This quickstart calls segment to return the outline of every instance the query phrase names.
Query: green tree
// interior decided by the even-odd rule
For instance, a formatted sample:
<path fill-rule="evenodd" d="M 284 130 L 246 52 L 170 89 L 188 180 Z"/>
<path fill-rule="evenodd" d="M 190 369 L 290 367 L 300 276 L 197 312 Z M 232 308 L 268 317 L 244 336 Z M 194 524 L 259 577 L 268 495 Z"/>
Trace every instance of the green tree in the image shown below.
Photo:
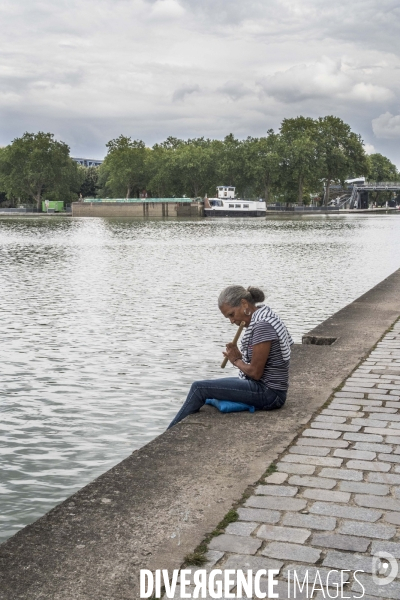
<path fill-rule="evenodd" d="M 149 160 L 149 165 L 148 169 L 150 174 L 149 187 L 152 191 L 156 191 L 158 196 L 170 195 L 179 197 L 185 195 L 191 197 L 198 197 L 209 191 L 210 187 L 215 187 L 215 173 L 214 156 L 211 141 L 203 138 L 190 139 L 184 142 L 175 138 L 168 138 L 164 143 L 153 146 Z"/>
<path fill-rule="evenodd" d="M 181 190 L 184 190 L 185 194 L 191 197 L 198 197 L 204 194 L 208 190 L 210 183 L 214 175 L 214 164 L 212 151 L 210 145 L 210 141 L 202 138 L 190 139 L 184 144 L 178 147 L 173 154 L 170 162 L 175 176 L 175 180 L 179 181 Z"/>
<path fill-rule="evenodd" d="M 399 177 L 399 173 L 396 166 L 386 157 L 379 153 L 375 153 L 368 156 L 368 176 L 369 180 L 376 182 L 380 182 L 387 181 L 393 182 L 397 181 Z"/>
<path fill-rule="evenodd" d="M 4 149 L 0 157 L 0 179 L 1 185 L 9 198 L 16 197 L 29 201 L 33 198 L 39 211 L 41 210 L 41 201 L 44 192 L 55 199 L 68 200 L 72 192 L 78 192 L 80 181 L 77 164 L 69 156 L 69 148 L 67 144 L 55 140 L 53 134 L 41 132 L 34 134 L 26 132 L 21 138 L 14 139 L 12 143 Z"/>
<path fill-rule="evenodd" d="M 256 195 L 264 197 L 266 202 L 270 201 L 271 189 L 278 184 L 280 172 L 281 160 L 279 149 L 279 137 L 272 129 L 267 132 L 267 137 L 256 138 L 248 137 L 243 146 L 244 163 L 247 174 L 251 181 L 252 189 Z"/>
<path fill-rule="evenodd" d="M 148 186 L 152 196 L 160 198 L 167 197 L 170 192 L 171 187 L 171 174 L 170 159 L 171 151 L 162 144 L 155 144 L 150 152 L 147 156 L 147 162 L 146 167 L 148 178 Z"/>
<path fill-rule="evenodd" d="M 377 182 L 385 182 L 383 181 L 394 182 L 399 180 L 399 173 L 396 166 L 386 157 L 379 153 L 375 153 L 367 156 L 368 164 L 368 177 L 370 181 Z M 391 199 L 394 195 L 390 192 L 369 192 L 369 197 L 371 201 L 376 203 L 381 206 Z"/>
<path fill-rule="evenodd" d="M 215 140 L 212 144 L 214 158 L 216 181 L 217 185 L 221 185 L 236 186 L 238 194 L 243 194 L 251 182 L 251 178 L 249 173 L 246 168 L 244 154 L 244 143 L 235 138 L 233 134 L 228 134 L 221 143 L 221 141 Z"/>
<path fill-rule="evenodd" d="M 146 171 L 147 161 L 147 155 L 149 151 L 142 140 L 133 140 L 129 137 L 121 135 L 117 138 L 112 140 L 107 143 L 108 153 L 101 167 L 100 178 L 100 183 L 115 197 L 124 196 L 128 199 L 133 194 L 138 195 L 140 190 L 147 186 L 147 175 Z"/>
<path fill-rule="evenodd" d="M 96 197 L 99 185 L 99 167 L 91 166 L 89 167 L 79 166 L 79 172 L 82 179 L 83 180 L 79 191 L 83 198 L 88 197 Z"/>
<path fill-rule="evenodd" d="M 368 162 L 361 136 L 352 132 L 350 126 L 337 117 L 331 116 L 327 116 L 318 118 L 318 149 L 321 160 L 321 178 L 324 182 L 325 187 L 324 204 L 327 205 L 329 198 L 329 187 L 331 183 L 342 183 L 352 175 L 359 176 L 367 175 L 368 171 Z"/>
<path fill-rule="evenodd" d="M 284 192 L 287 201 L 295 200 L 300 204 L 304 203 L 305 190 L 317 186 L 320 175 L 320 171 L 321 161 L 318 153 L 317 130 L 316 123 L 313 119 L 300 116 L 296 118 L 283 120 L 280 129 L 279 144 L 278 144 L 280 156 L 280 180 L 281 188 Z"/>

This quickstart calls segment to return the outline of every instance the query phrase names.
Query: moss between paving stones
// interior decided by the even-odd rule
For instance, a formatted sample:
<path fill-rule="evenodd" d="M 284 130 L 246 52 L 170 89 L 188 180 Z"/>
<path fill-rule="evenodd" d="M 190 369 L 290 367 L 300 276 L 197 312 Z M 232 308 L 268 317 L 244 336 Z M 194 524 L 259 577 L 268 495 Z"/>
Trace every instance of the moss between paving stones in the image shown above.
<path fill-rule="evenodd" d="M 236 509 L 244 503 L 253 493 L 256 486 L 265 482 L 266 478 L 277 471 L 277 467 L 275 463 L 271 463 L 259 480 L 246 489 L 239 501 L 236 502 L 233 508 L 229 511 L 212 532 L 208 534 L 200 544 L 196 548 L 193 553 L 186 555 L 182 567 L 183 568 L 187 566 L 203 566 L 207 561 L 206 554 L 208 550 L 208 545 L 212 539 L 224 533 L 226 528 L 229 524 L 237 521 L 239 517 L 238 513 Z"/>

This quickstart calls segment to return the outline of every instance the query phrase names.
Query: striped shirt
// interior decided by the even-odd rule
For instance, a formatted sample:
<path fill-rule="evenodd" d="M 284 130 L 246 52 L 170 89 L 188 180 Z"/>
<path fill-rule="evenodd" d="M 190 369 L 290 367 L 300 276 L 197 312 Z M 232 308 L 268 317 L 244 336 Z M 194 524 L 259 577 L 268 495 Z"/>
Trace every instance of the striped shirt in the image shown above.
<path fill-rule="evenodd" d="M 253 351 L 253 346 L 261 343 L 270 341 L 271 345 L 270 352 L 261 377 L 259 381 L 271 389 L 288 390 L 289 377 L 290 347 L 293 342 L 284 324 L 274 312 L 268 307 L 263 306 L 253 314 L 252 319 L 242 340 L 241 346 L 243 361 L 249 364 L 251 362 Z M 239 377 L 249 379 L 251 379 L 240 370 Z"/>

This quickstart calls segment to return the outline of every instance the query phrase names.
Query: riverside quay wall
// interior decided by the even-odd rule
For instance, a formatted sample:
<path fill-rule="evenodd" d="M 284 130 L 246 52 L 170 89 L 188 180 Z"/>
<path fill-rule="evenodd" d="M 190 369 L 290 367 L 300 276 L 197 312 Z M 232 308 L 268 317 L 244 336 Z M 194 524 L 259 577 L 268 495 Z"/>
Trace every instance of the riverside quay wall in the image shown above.
<path fill-rule="evenodd" d="M 139 569 L 178 569 L 184 560 L 244 494 L 250 491 L 266 470 L 307 426 L 309 421 L 400 316 L 400 269 L 371 290 L 338 312 L 304 336 L 304 344 L 294 346 L 291 367 L 291 386 L 286 405 L 277 412 L 233 413 L 224 416 L 208 406 L 158 437 L 56 507 L 34 523 L 26 527 L 0 546 L 0 600 L 136 600 L 139 596 Z"/>
<path fill-rule="evenodd" d="M 188 217 L 200 217 L 204 216 L 204 208 L 202 204 L 194 202 L 174 200 L 164 201 L 157 200 L 153 201 L 151 199 L 146 201 L 118 202 L 78 202 L 72 203 L 72 217 L 156 217 L 165 218 Z"/>

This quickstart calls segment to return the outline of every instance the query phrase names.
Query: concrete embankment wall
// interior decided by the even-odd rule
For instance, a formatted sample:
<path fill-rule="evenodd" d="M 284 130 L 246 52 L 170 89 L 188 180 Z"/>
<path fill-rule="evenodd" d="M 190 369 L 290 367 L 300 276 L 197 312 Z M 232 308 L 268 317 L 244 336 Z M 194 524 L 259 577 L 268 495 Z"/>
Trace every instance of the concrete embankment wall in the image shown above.
<path fill-rule="evenodd" d="M 203 205 L 199 203 L 181 202 L 155 202 L 148 201 L 144 202 L 78 202 L 72 203 L 72 217 L 158 217 L 162 218 L 191 217 L 199 217 L 203 216 Z"/>
<path fill-rule="evenodd" d="M 223 415 L 208 407 L 158 437 L 0 546 L 0 599 L 5 600 L 132 600 L 139 597 L 138 578 L 140 568 L 178 568 L 186 555 L 211 531 L 248 487 L 258 480 L 268 467 L 302 430 L 310 419 L 400 315 L 400 270 L 321 324 L 306 336 L 307 344 L 294 346 L 291 370 L 291 387 L 286 405 L 278 412 L 236 413 Z M 315 345 L 334 341 L 332 345 Z"/>

